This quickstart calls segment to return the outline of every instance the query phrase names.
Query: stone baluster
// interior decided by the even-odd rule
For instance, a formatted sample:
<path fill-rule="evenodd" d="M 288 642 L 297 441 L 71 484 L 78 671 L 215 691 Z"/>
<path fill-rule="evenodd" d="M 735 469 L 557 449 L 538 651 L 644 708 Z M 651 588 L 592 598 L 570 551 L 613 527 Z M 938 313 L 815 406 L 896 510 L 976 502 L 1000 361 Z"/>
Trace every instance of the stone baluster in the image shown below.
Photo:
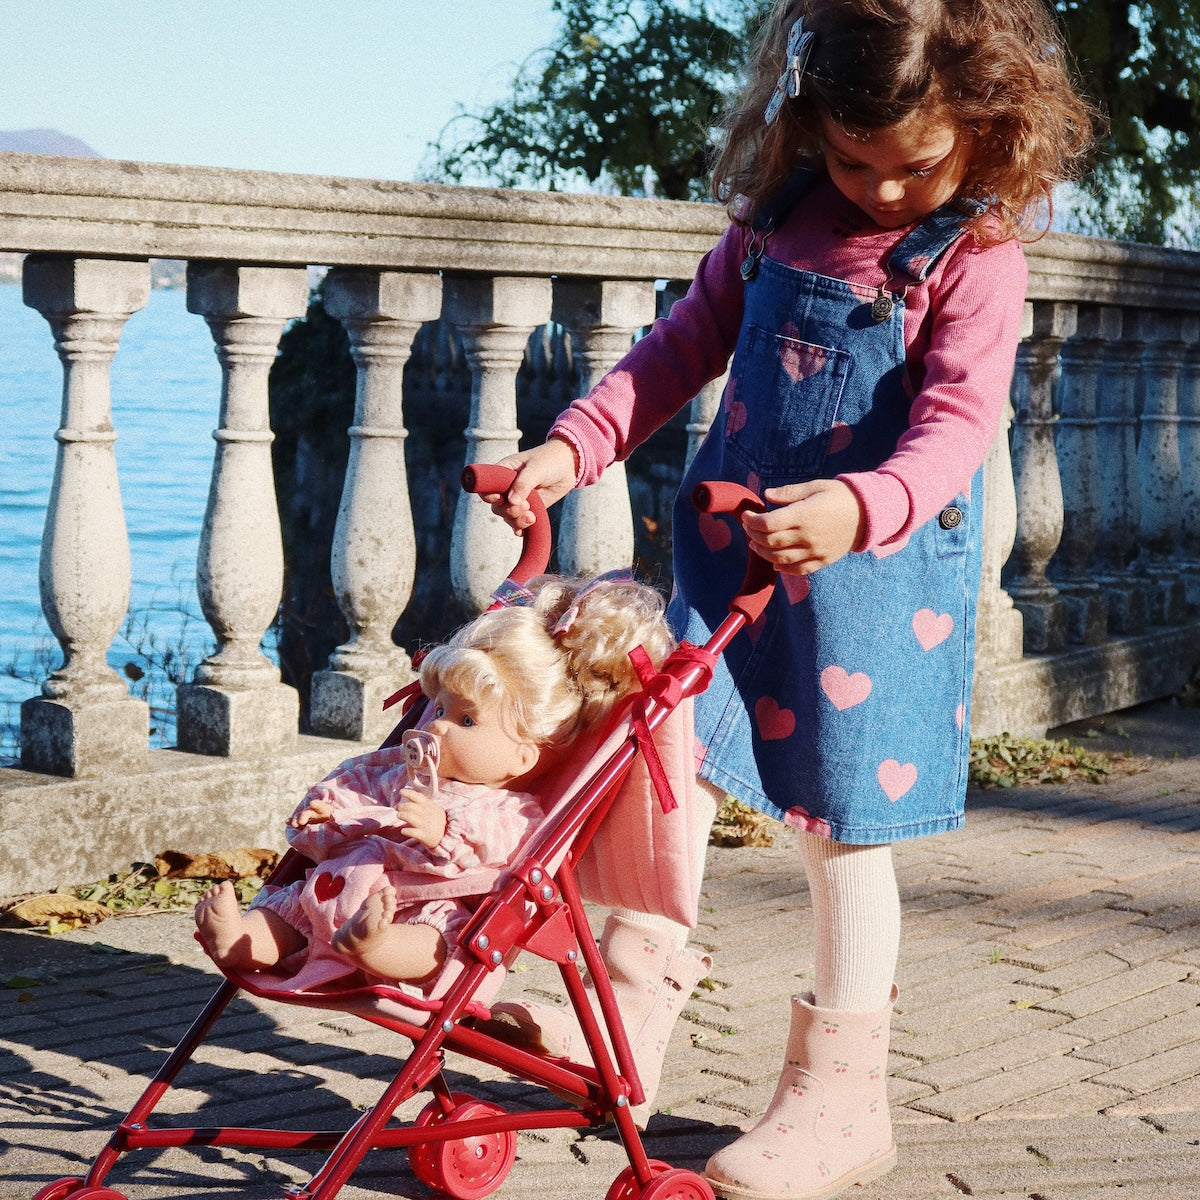
<path fill-rule="evenodd" d="M 1120 334 L 1121 314 L 1117 308 L 1087 305 L 1079 308 L 1076 333 L 1065 342 L 1060 353 L 1061 371 L 1057 393 L 1056 449 L 1064 499 L 1063 533 L 1049 571 L 1067 606 L 1069 641 L 1093 646 L 1107 640 L 1107 606 L 1099 585 L 1090 572 L 1090 563 L 1099 540 L 1101 496 L 1097 433 L 1098 415 L 1097 385 L 1105 345 Z"/>
<path fill-rule="evenodd" d="M 728 372 L 708 384 L 692 399 L 686 426 L 687 446 L 684 467 L 686 471 L 717 416 L 728 376 Z M 689 281 L 668 281 L 662 293 L 662 315 L 668 315 L 674 303 L 685 295 L 689 285 Z"/>
<path fill-rule="evenodd" d="M 187 302 L 189 311 L 206 317 L 222 369 L 222 386 L 213 471 L 198 553 L 197 583 L 200 605 L 217 639 L 217 649 L 197 666 L 193 682 L 178 688 L 178 744 L 182 751 L 245 758 L 286 750 L 295 744 L 298 720 L 298 695 L 281 681 L 279 669 L 259 651 L 262 638 L 276 616 L 283 586 L 282 539 L 271 464 L 268 394 L 268 377 L 285 323 L 305 312 L 308 291 L 306 270 L 192 262 L 188 267 Z"/>
<path fill-rule="evenodd" d="M 1122 321 L 1105 350 L 1098 386 L 1098 454 L 1101 479 L 1100 535 L 1094 558 L 1094 571 L 1107 603 L 1109 632 L 1127 635 L 1140 633 L 1146 624 L 1146 584 L 1131 573 L 1130 565 L 1136 556 L 1140 515 L 1137 452 L 1137 379 L 1143 348 L 1130 314 L 1117 309 Z"/>
<path fill-rule="evenodd" d="M 727 373 L 706 385 L 691 402 L 686 430 L 688 440 L 684 470 L 688 468 L 708 433 L 713 421 L 717 418 L 728 377 Z"/>
<path fill-rule="evenodd" d="M 1187 347 L 1179 377 L 1179 450 L 1181 469 L 1181 515 L 1180 556 L 1181 576 L 1190 606 L 1200 605 L 1200 315 L 1190 313 L 1184 318 L 1183 339 Z"/>
<path fill-rule="evenodd" d="M 1015 542 L 1017 522 L 1017 507 L 1009 440 L 1009 431 L 1013 415 L 1012 405 L 1006 403 L 998 434 L 989 449 L 983 469 L 984 513 L 981 577 L 976 620 L 976 653 L 977 669 L 986 669 L 1020 661 L 1023 655 L 1024 636 L 1022 616 L 1001 584 L 1003 567 L 1011 553 Z"/>
<path fill-rule="evenodd" d="M 1000 419 L 999 428 L 986 457 L 983 469 L 983 517 L 981 578 L 976 616 L 976 671 L 983 672 L 1022 660 L 1024 640 L 1022 615 L 1002 585 L 1002 572 L 1015 544 L 1017 525 L 1017 505 L 1009 433 L 1014 413 L 1012 403 L 1006 403 Z M 1032 307 L 1026 304 L 1023 316 L 1022 337 L 1028 337 L 1032 331 Z"/>
<path fill-rule="evenodd" d="M 578 377 L 580 395 L 584 395 L 629 349 L 636 331 L 654 319 L 656 297 L 653 282 L 561 279 L 554 283 L 552 317 L 570 335 Z M 564 498 L 557 553 L 564 573 L 590 575 L 633 565 L 634 539 L 628 483 L 624 463 L 616 462 L 609 466 L 599 481 L 585 488 L 573 491 Z"/>
<path fill-rule="evenodd" d="M 61 426 L 56 434 L 58 448 L 41 549 L 39 581 L 42 607 L 49 626 L 63 650 L 64 662 L 42 686 L 41 694 L 21 706 L 21 765 L 28 770 L 78 777 L 145 769 L 148 755 L 149 718 L 147 704 L 130 696 L 120 676 L 107 663 L 106 654 L 127 612 L 131 583 L 130 552 L 115 459 L 109 372 L 124 324 L 150 297 L 149 263 L 31 255 L 24 264 L 23 301 L 47 318 L 63 368 Z"/>
<path fill-rule="evenodd" d="M 406 431 L 403 414 L 403 373 L 419 326 L 438 317 L 441 305 L 441 279 L 435 274 L 340 268 L 331 269 L 324 286 L 324 308 L 344 326 L 357 370 L 355 412 L 346 477 L 333 539 L 331 574 L 338 603 L 350 627 L 350 638 L 330 656 L 329 669 L 314 673 L 311 698 L 311 725 L 315 734 L 379 742 L 394 723 L 395 715 L 383 712 L 383 700 L 412 677 L 411 659 L 391 638 L 395 626 L 413 592 L 416 552 L 405 459 Z"/>
<path fill-rule="evenodd" d="M 1047 565 L 1057 549 L 1063 528 L 1063 497 L 1054 442 L 1054 388 L 1058 373 L 1058 353 L 1064 341 L 1075 331 L 1076 306 L 1054 302 L 1034 302 L 1032 332 L 1018 347 L 1013 386 L 1014 417 L 1012 455 L 1017 501 L 1017 520 L 1015 546 L 1004 573 L 1005 586 L 1024 619 L 1025 647 L 1028 652 L 1051 652 L 1064 646 L 1067 632 L 1066 605 L 1046 574 Z"/>
<path fill-rule="evenodd" d="M 1152 624 L 1169 625 L 1183 621 L 1187 597 L 1173 557 L 1180 542 L 1182 493 L 1178 428 L 1178 381 L 1186 347 L 1182 337 L 1182 319 L 1179 313 L 1144 312 L 1137 314 L 1145 347 L 1138 387 L 1140 420 L 1138 459 L 1140 487 L 1140 550 L 1136 568 L 1151 582 L 1149 619 Z"/>
<path fill-rule="evenodd" d="M 458 328 L 472 374 L 472 390 L 466 454 L 467 462 L 496 462 L 517 450 L 521 431 L 516 426 L 516 379 L 530 334 L 547 319 L 551 305 L 551 281 L 545 278 L 487 277 L 447 277 L 444 286 L 443 315 Z M 492 593 L 513 566 L 519 548 L 506 524 L 476 497 L 462 492 L 457 501 L 452 538 L 451 579 L 457 597 L 473 612 L 487 607 Z"/>

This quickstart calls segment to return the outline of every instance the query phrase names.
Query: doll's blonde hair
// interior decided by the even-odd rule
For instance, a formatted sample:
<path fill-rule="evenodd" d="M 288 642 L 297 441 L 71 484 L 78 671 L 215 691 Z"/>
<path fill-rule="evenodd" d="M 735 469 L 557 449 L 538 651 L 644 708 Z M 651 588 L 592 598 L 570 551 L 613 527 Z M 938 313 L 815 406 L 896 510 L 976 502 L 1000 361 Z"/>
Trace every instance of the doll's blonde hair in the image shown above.
<path fill-rule="evenodd" d="M 979 242 L 1038 236 L 1049 226 L 1051 194 L 1056 184 L 1082 175 L 1100 120 L 1097 110 L 1079 95 L 1061 36 L 1043 0 L 779 0 L 765 17 L 749 57 L 743 94 L 726 116 L 713 176 L 713 196 L 729 206 L 732 218 L 745 223 L 783 183 L 799 159 L 821 163 L 823 117 L 854 133 L 866 133 L 897 123 L 915 113 L 943 114 L 973 143 L 961 194 L 986 206 L 971 225 Z M 800 17 L 813 39 L 798 98 L 788 100 L 769 125 L 762 114 L 785 67 L 787 34 Z"/>
<path fill-rule="evenodd" d="M 642 646 L 657 667 L 675 646 L 665 620 L 662 595 L 652 587 L 629 580 L 589 580 L 544 575 L 531 582 L 532 603 L 485 612 L 427 655 L 420 668 L 421 690 L 431 697 L 444 687 L 476 704 L 499 703 L 518 737 L 544 747 L 567 744 L 579 730 L 603 717 L 619 699 L 638 687 L 637 675 L 628 656 L 635 647 Z"/>

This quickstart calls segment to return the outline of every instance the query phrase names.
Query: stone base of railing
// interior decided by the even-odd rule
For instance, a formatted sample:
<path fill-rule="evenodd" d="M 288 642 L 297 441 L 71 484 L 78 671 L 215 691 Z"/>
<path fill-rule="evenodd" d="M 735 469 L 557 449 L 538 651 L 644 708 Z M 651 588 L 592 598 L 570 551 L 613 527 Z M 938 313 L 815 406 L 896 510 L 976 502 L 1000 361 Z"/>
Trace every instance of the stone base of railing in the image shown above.
<path fill-rule="evenodd" d="M 972 716 L 972 736 L 983 737 L 1007 732 L 1016 736 L 1043 737 L 1048 729 L 1171 695 L 1185 687 L 1200 663 L 1200 620 L 1172 627 L 1151 628 L 1148 632 L 1047 655 L 1028 655 L 1019 662 L 980 670 L 976 678 Z"/>
<path fill-rule="evenodd" d="M 61 776 L 84 777 L 116 771 L 133 772 L 146 770 L 149 720 L 147 703 L 128 696 L 74 706 L 67 702 L 41 696 L 28 699 L 21 705 L 21 762 L 26 769 Z"/>
<path fill-rule="evenodd" d="M 145 771 L 86 779 L 66 779 L 15 769 L 0 769 L 0 807 L 4 828 L 4 854 L 0 856 L 0 896 L 9 896 L 107 878 L 113 872 L 127 871 L 133 862 L 150 862 L 165 848 L 195 853 L 251 846 L 283 849 L 283 823 L 309 786 L 344 760 L 375 745 L 301 735 L 291 753 L 256 759 L 221 759 L 169 750 L 151 751 Z"/>

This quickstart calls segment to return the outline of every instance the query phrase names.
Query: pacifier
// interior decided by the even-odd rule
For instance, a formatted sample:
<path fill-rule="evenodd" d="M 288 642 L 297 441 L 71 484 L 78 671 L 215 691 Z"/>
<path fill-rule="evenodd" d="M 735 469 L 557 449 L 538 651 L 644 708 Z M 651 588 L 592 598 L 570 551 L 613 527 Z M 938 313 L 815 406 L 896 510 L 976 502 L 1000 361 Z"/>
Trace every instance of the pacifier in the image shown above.
<path fill-rule="evenodd" d="M 437 769 L 440 751 L 438 740 L 426 730 L 416 730 L 409 733 L 402 742 L 408 777 L 407 786 L 425 794 L 431 799 L 435 799 L 438 792 L 438 780 Z"/>

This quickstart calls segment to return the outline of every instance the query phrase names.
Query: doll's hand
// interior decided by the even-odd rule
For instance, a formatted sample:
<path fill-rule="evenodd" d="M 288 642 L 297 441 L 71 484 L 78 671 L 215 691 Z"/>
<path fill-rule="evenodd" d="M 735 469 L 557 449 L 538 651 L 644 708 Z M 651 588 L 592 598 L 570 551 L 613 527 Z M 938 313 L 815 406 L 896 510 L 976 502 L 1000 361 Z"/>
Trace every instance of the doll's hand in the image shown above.
<path fill-rule="evenodd" d="M 313 799 L 302 809 L 289 818 L 287 825 L 293 828 L 300 829 L 313 824 L 319 824 L 329 821 L 333 815 L 333 807 L 325 801 Z"/>
<path fill-rule="evenodd" d="M 447 823 L 446 811 L 431 797 L 409 788 L 402 788 L 400 794 L 403 799 L 394 807 L 400 822 L 400 831 L 406 836 L 411 837 L 433 850 L 441 841 L 445 834 Z"/>
<path fill-rule="evenodd" d="M 866 518 L 858 497 L 849 486 L 839 480 L 816 480 L 767 489 L 763 496 L 767 502 L 783 506 L 764 513 L 746 512 L 742 518 L 743 527 L 752 550 L 782 573 L 807 575 L 838 560 L 857 546 L 865 534 Z"/>
<path fill-rule="evenodd" d="M 482 494 L 482 499 L 518 533 L 535 523 L 527 497 L 537 489 L 547 507 L 555 503 L 573 489 L 578 473 L 574 449 L 566 441 L 555 437 L 536 447 L 501 460 L 500 465 L 516 471 L 516 478 L 506 495 L 491 493 Z"/>

